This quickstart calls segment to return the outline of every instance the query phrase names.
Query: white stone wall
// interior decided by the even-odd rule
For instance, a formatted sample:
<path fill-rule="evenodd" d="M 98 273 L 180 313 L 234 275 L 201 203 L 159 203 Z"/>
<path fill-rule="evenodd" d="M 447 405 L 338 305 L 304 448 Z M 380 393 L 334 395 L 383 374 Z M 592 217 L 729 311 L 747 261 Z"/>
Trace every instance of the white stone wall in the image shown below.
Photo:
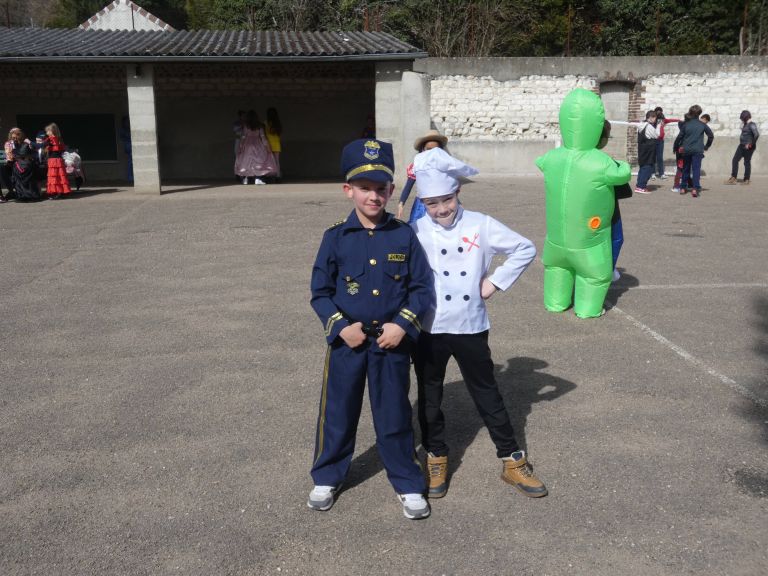
<path fill-rule="evenodd" d="M 534 158 L 560 143 L 558 115 L 563 98 L 572 88 L 581 87 L 600 93 L 602 82 L 611 83 L 612 120 L 641 120 L 646 110 L 661 106 L 668 118 L 682 118 L 692 104 L 698 104 L 711 116 L 715 142 L 707 154 L 706 170 L 720 174 L 729 174 L 731 159 L 738 143 L 741 126 L 739 115 L 744 108 L 750 111 L 763 136 L 753 159 L 753 173 L 765 173 L 768 141 L 768 59 L 754 58 L 693 56 L 656 58 L 512 59 L 428 59 L 417 67 L 431 79 L 430 118 L 432 125 L 449 137 L 452 152 L 488 173 L 535 173 Z M 626 138 L 612 154 L 618 158 L 636 162 L 636 131 L 629 128 Z M 678 132 L 677 124 L 667 124 L 664 157 L 668 170 L 674 171 L 671 145 Z M 617 85 L 626 87 L 625 118 L 616 117 Z"/>
<path fill-rule="evenodd" d="M 597 78 L 582 76 L 523 76 L 519 80 L 497 81 L 488 76 L 452 76 L 433 77 L 431 84 L 431 119 L 436 128 L 454 140 L 470 142 L 528 141 L 558 138 L 558 111 L 563 98 L 572 89 L 578 87 L 597 90 Z M 698 104 L 712 117 L 711 127 L 716 136 L 738 137 L 740 130 L 739 113 L 745 109 L 749 109 L 762 134 L 768 133 L 768 70 L 746 72 L 719 72 L 711 74 L 664 74 L 640 80 L 644 95 L 641 111 L 661 106 L 667 117 L 682 117 L 691 105 Z M 676 126 L 670 125 L 669 130 L 671 138 L 677 132 Z"/>
<path fill-rule="evenodd" d="M 524 76 L 519 79 L 506 81 L 497 81 L 488 76 L 442 76 L 434 78 L 431 83 L 431 119 L 436 128 L 453 140 L 474 141 L 530 141 L 559 138 L 558 121 L 559 107 L 565 95 L 576 87 L 596 89 L 596 78 L 569 75 L 564 77 L 546 76 Z"/>

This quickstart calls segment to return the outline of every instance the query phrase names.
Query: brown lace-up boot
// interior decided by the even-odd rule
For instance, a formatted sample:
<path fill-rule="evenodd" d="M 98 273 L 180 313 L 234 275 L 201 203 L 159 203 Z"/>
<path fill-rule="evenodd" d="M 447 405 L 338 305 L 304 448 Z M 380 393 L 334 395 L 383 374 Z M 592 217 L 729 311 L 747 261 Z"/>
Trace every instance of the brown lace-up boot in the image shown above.
<path fill-rule="evenodd" d="M 503 471 L 501 475 L 502 480 L 512 485 L 525 495 L 529 497 L 541 497 L 546 496 L 548 492 L 545 486 L 539 479 L 535 477 L 531 466 L 527 461 L 525 452 L 514 452 L 511 456 L 503 458 Z"/>
<path fill-rule="evenodd" d="M 435 456 L 431 453 L 428 453 L 427 460 L 428 488 L 428 498 L 442 498 L 447 492 L 447 476 L 448 460 L 447 456 Z"/>
<path fill-rule="evenodd" d="M 732 176 L 727 180 L 725 181 L 725 185 L 726 184 L 732 185 L 737 183 L 737 181 L 736 177 Z"/>

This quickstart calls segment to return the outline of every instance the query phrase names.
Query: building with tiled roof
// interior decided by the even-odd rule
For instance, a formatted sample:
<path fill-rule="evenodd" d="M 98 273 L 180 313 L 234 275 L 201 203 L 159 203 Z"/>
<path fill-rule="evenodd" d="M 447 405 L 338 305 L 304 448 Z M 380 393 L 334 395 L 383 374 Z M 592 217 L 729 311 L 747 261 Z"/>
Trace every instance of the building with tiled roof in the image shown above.
<path fill-rule="evenodd" d="M 31 133 L 52 120 L 60 124 L 65 141 L 80 150 L 91 181 L 127 179 L 128 151 L 132 154 L 136 188 L 159 191 L 161 181 L 227 180 L 233 177 L 233 123 L 239 110 L 255 110 L 263 120 L 269 107 L 277 107 L 284 127 L 281 166 L 286 179 L 338 179 L 339 155 L 344 143 L 361 136 L 370 115 L 375 117 L 378 137 L 394 143 L 399 168 L 404 166 L 412 154 L 410 143 L 429 127 L 429 83 L 411 71 L 414 59 L 428 56 L 423 51 L 388 34 L 377 32 L 190 31 L 100 30 L 90 18 L 91 26 L 75 29 L 0 28 L 0 114 L 5 130 L 16 124 Z"/>

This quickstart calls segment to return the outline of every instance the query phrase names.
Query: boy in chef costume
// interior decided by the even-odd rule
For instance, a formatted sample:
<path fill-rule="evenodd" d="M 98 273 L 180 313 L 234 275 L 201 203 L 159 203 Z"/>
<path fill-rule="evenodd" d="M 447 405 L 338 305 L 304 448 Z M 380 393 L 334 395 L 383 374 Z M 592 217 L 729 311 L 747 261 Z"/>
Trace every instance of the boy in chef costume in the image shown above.
<path fill-rule="evenodd" d="M 494 366 L 488 344 L 489 322 L 485 301 L 498 291 L 508 290 L 536 256 L 536 249 L 532 242 L 485 214 L 465 210 L 459 202 L 460 178 L 475 175 L 478 171 L 446 153 L 442 148 L 435 148 L 417 155 L 414 160 L 414 170 L 418 183 L 418 196 L 424 203 L 427 213 L 412 225 L 425 251 L 434 274 L 436 309 L 425 317 L 414 360 L 418 384 L 418 412 L 423 446 L 427 452 L 428 496 L 437 499 L 447 493 L 448 447 L 445 440 L 445 423 L 441 406 L 446 365 L 452 356 L 456 359 L 470 394 L 490 434 L 503 465 L 501 478 L 529 497 L 544 497 L 548 490 L 534 475 L 525 452 L 519 446 L 494 375 Z M 490 274 L 491 262 L 495 254 L 504 254 L 507 260 Z"/>

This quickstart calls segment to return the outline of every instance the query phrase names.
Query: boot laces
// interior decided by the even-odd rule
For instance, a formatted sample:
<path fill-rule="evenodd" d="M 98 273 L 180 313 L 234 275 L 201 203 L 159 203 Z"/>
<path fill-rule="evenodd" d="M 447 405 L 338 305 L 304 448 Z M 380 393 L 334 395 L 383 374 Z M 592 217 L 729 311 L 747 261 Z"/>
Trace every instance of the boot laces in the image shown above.
<path fill-rule="evenodd" d="M 518 469 L 522 475 L 527 477 L 529 478 L 533 477 L 533 475 L 532 468 L 530 464 L 526 462 L 526 464 L 525 464 Z"/>
<path fill-rule="evenodd" d="M 429 472 L 430 476 L 440 476 L 444 475 L 447 467 L 447 463 L 443 462 L 444 463 L 440 463 L 431 462 L 429 465 Z"/>

